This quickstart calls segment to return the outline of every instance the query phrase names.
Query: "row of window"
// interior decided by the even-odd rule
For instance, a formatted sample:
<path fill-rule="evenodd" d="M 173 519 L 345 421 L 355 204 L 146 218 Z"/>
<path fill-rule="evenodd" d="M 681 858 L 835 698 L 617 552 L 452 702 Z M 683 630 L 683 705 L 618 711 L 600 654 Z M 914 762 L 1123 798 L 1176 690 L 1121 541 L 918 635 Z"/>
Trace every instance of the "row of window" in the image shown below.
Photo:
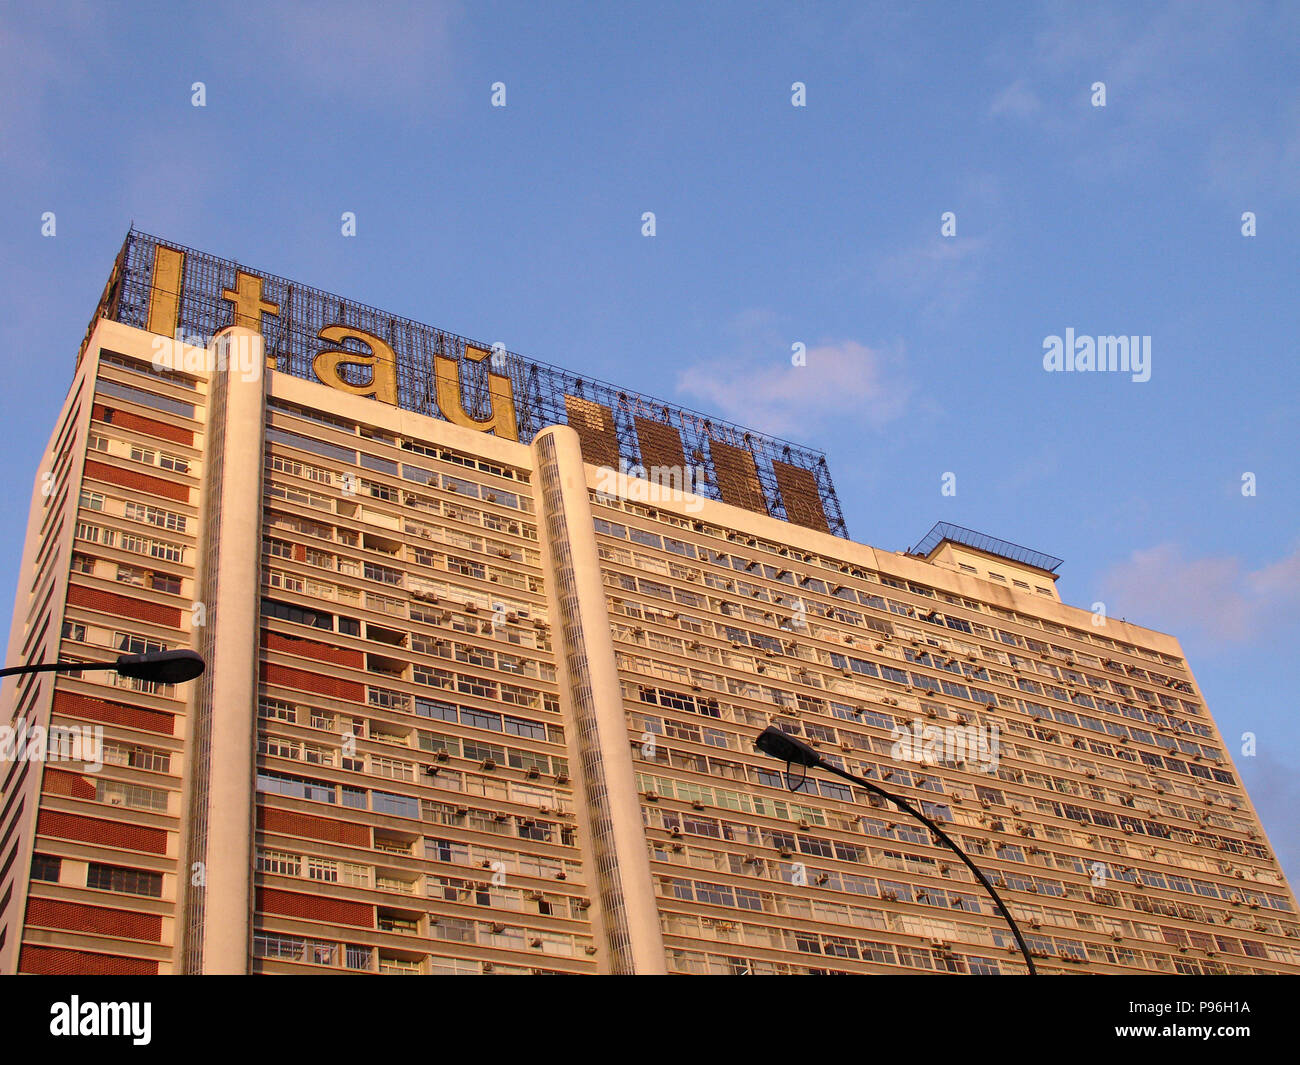
<path fill-rule="evenodd" d="M 1066 627 L 1045 619 L 941 592 L 922 584 L 868 571 L 859 566 L 803 552 L 783 544 L 767 542 L 755 537 L 645 507 L 628 500 L 616 500 L 605 503 L 661 525 L 665 524 L 759 550 L 782 559 L 773 572 L 773 578 L 789 582 L 788 578 L 775 576 L 795 561 L 816 565 L 865 581 L 874 581 L 930 598 L 934 598 L 978 612 L 986 612 L 1001 618 L 1052 633 L 1182 669 L 1184 665 L 1180 659 L 1120 641 L 1115 641 L 1099 633 Z M 630 537 L 633 526 L 621 526 L 601 518 L 597 521 L 597 530 L 621 539 Z M 731 563 L 729 552 L 725 563 L 747 571 L 758 563 L 737 555 L 739 564 Z M 658 546 L 652 533 L 638 530 L 647 546 Z M 712 557 L 707 548 L 694 544 L 697 558 Z M 834 593 L 850 599 L 855 595 L 850 588 Z M 1071 656 L 1077 653 L 1067 648 L 1057 648 L 1053 645 L 1054 650 Z M 676 547 L 669 547 L 665 540 L 663 548 L 678 553 Z"/>
<path fill-rule="evenodd" d="M 91 861 L 87 865 L 86 887 L 94 889 L 153 898 L 162 898 L 163 877 L 160 873 Z M 33 855 L 31 876 L 33 880 L 55 883 L 60 882 L 63 858 L 55 856 L 37 853 Z"/>
<path fill-rule="evenodd" d="M 398 436 L 372 426 L 358 424 L 320 410 L 272 398 L 267 401 L 269 408 L 282 414 L 326 425 L 345 434 L 359 434 L 363 438 L 419 454 L 522 483 L 528 483 L 529 478 L 526 472 L 497 464 L 445 447 Z M 367 460 L 388 461 L 373 455 L 366 455 Z"/>
<path fill-rule="evenodd" d="M 352 465 L 360 464 L 363 468 L 428 487 L 453 493 L 462 498 L 475 499 L 527 513 L 532 513 L 532 502 L 528 495 L 507 491 L 497 486 L 407 463 L 399 463 L 363 452 L 359 452 L 323 440 L 286 430 L 268 426 L 266 433 L 267 440 Z M 345 473 L 341 473 L 310 466 L 308 479 L 331 486 L 337 481 L 344 494 L 361 494 L 390 501 L 398 500 L 399 490 L 394 486 Z"/>
<path fill-rule="evenodd" d="M 876 631 L 887 639 L 895 634 L 911 636 L 916 642 L 938 644 L 950 640 L 935 640 L 921 630 L 911 629 L 837 606 L 799 598 L 790 601 L 791 616 L 780 618 L 742 603 L 730 603 L 683 588 L 674 588 L 663 582 L 608 570 L 604 576 L 606 584 L 688 607 L 707 607 L 710 613 L 744 618 L 794 633 L 807 628 L 811 635 L 837 643 L 853 641 L 841 628 L 825 629 L 809 622 L 808 617 L 826 617 L 844 626 Z M 1010 633 L 934 612 L 917 614 L 910 605 L 861 592 L 862 603 L 882 612 L 889 611 L 935 625 L 945 632 L 954 630 L 1048 655 L 1057 654 L 1061 660 L 1074 664 L 1074 652 Z M 1139 699 L 1153 706 L 1158 703 L 1169 709 L 1200 715 L 1197 704 L 1122 684 L 1109 678 L 1091 676 L 1068 667 L 1062 671 L 1053 661 L 1039 671 L 1069 682 L 1113 690 L 1124 699 Z M 727 638 L 782 655 L 793 653 L 790 642 L 736 628 L 737 636 Z M 770 601 L 765 587 L 716 579 L 716 583 L 754 599 Z M 1129 679 L 1139 677 L 1191 692 L 1186 683 L 1146 672 L 1136 666 L 1123 671 Z M 1013 655 L 963 642 L 957 653 L 979 654 L 1012 664 Z M 699 573 L 668 563 L 668 574 L 686 580 L 699 579 Z M 905 651 L 880 644 L 879 649 L 901 659 Z M 689 630 L 700 633 L 702 623 L 693 618 Z M 678 615 L 667 614 L 669 620 L 682 621 Z M 1093 664 L 1100 669 L 1103 661 L 1093 658 Z M 712 575 L 706 572 L 703 579 L 709 585 Z M 794 644 L 793 652 L 800 651 L 800 645 Z M 636 556 L 636 564 L 642 564 L 641 556 Z M 643 568 L 651 568 L 648 558 Z M 1013 683 L 1008 675 L 1003 683 Z M 781 595 L 775 599 L 784 604 Z"/>

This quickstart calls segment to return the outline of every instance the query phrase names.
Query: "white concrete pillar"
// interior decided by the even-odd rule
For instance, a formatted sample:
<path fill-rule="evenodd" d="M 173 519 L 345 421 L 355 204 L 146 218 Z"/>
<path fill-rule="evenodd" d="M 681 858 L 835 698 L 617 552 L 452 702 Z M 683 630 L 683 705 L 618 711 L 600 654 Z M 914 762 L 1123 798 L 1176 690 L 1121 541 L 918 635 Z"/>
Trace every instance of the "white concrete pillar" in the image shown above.
<path fill-rule="evenodd" d="M 600 569 L 586 475 L 577 433 L 568 426 L 553 426 L 539 433 L 533 443 L 539 486 L 540 535 L 549 557 L 552 631 L 561 682 L 562 702 L 570 721 L 571 745 L 577 752 L 576 780 L 581 801 L 580 826 L 588 837 L 590 865 L 602 970 L 614 973 L 665 974 L 666 961 L 605 594 Z"/>
<path fill-rule="evenodd" d="M 206 974 L 242 974 L 250 971 L 257 687 L 258 683 L 262 481 L 264 461 L 265 382 L 261 335 L 245 327 L 233 327 L 220 333 L 213 346 L 225 346 L 230 359 L 226 369 L 213 370 L 213 389 L 224 389 L 224 409 L 215 412 L 221 426 L 209 425 L 206 488 L 220 494 L 206 503 L 204 588 L 213 601 L 206 602 L 211 693 L 209 703 L 206 806 L 206 841 L 201 858 L 205 867 L 202 924 L 202 972 Z M 217 431 L 221 438 L 211 447 Z"/>

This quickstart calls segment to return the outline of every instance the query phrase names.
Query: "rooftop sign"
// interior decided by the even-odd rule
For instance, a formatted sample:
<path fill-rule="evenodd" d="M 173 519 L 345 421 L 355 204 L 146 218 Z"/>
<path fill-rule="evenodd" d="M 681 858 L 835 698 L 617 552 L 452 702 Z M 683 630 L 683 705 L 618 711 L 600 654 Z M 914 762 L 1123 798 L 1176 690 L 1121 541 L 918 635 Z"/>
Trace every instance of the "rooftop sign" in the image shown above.
<path fill-rule="evenodd" d="M 232 325 L 249 326 L 263 335 L 268 367 L 432 417 L 525 443 L 547 425 L 568 424 L 578 431 L 586 461 L 653 478 L 655 470 L 691 483 L 695 493 L 847 538 L 847 532 L 823 454 L 710 417 L 494 347 L 133 230 L 129 231 L 95 315 L 172 338 L 210 337 Z"/>

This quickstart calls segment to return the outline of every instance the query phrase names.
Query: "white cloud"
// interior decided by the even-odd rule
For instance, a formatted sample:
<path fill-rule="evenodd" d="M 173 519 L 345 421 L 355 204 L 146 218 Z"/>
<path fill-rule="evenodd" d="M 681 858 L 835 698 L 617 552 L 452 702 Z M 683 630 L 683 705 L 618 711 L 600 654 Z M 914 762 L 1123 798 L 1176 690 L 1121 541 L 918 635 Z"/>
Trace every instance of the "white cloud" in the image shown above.
<path fill-rule="evenodd" d="M 1026 80 L 1022 78 L 1015 81 L 999 92 L 990 105 L 989 112 L 993 116 L 1008 115 L 1020 118 L 1026 118 L 1038 115 L 1043 109 L 1042 102 L 1033 88 L 1029 86 Z"/>
<path fill-rule="evenodd" d="M 901 351 L 869 347 L 850 339 L 809 346 L 805 366 L 792 366 L 789 355 L 777 348 L 772 362 L 762 363 L 755 357 L 724 359 L 694 365 L 678 375 L 677 390 L 700 399 L 705 407 L 760 432 L 787 435 L 797 440 L 809 438 L 822 420 L 834 417 L 854 418 L 876 429 L 903 415 L 911 390 L 901 373 Z"/>
<path fill-rule="evenodd" d="M 430 87 L 444 85 L 456 56 L 452 41 L 452 29 L 462 7 L 452 0 L 393 0 L 384 4 L 361 7 L 343 0 L 327 0 L 309 5 L 285 2 L 259 5 L 243 15 L 259 42 L 258 66 L 263 69 L 271 53 L 277 78 L 290 78 L 313 97 L 345 101 L 351 107 L 367 104 L 429 111 L 437 101 L 428 94 Z"/>
<path fill-rule="evenodd" d="M 1017 80 L 998 98 L 1027 81 L 1022 71 L 1032 69 L 1039 84 L 1049 83 L 1057 90 L 1073 93 L 1075 118 L 1088 122 L 1090 86 L 1094 80 L 1106 82 L 1109 96 L 1122 101 L 1122 112 L 1145 122 L 1168 122 L 1195 112 L 1195 98 L 1188 90 L 1188 80 L 1233 60 L 1233 49 L 1259 30 L 1249 10 L 1235 10 L 1229 6 L 1193 5 L 1175 1 L 1150 10 L 1063 7 L 1056 9 L 1035 33 L 1003 43 L 996 51 L 995 63 L 1016 72 Z"/>
<path fill-rule="evenodd" d="M 1220 130 L 1209 148 L 1206 166 L 1208 186 L 1215 192 L 1240 204 L 1244 210 L 1264 196 L 1295 196 L 1300 189 L 1300 97 L 1288 104 L 1276 128 L 1270 131 L 1264 123 L 1243 120 Z"/>
<path fill-rule="evenodd" d="M 932 235 L 901 251 L 881 258 L 876 265 L 876 278 L 879 284 L 909 300 L 922 300 L 926 314 L 941 315 L 957 310 L 971 298 L 979 282 L 984 261 L 983 254 L 989 246 L 988 238 L 944 237 L 939 233 L 939 220 L 936 216 Z M 960 228 L 962 211 L 957 213 Z"/>
<path fill-rule="evenodd" d="M 1228 87 L 1258 48 L 1259 39 L 1288 40 L 1297 18 L 1245 5 L 1191 4 L 1176 0 L 1153 7 L 1102 5 L 1056 7 L 995 43 L 988 58 L 993 70 L 1010 81 L 989 101 L 989 117 L 1016 121 L 1054 141 L 1076 158 L 1081 171 L 1101 180 L 1167 164 L 1170 150 L 1189 150 L 1198 155 L 1212 186 L 1226 184 L 1239 191 L 1238 175 L 1265 172 L 1271 186 L 1284 189 L 1297 164 L 1278 105 L 1265 100 L 1243 112 Z M 1090 106 L 1091 85 L 1099 80 L 1107 86 L 1107 108 L 1103 112 Z M 1260 131 L 1241 132 L 1253 118 L 1261 123 Z"/>
<path fill-rule="evenodd" d="M 1102 597 L 1113 617 L 1141 611 L 1140 623 L 1151 627 L 1205 638 L 1211 642 L 1243 642 L 1276 627 L 1293 625 L 1300 620 L 1300 546 L 1278 561 L 1252 571 L 1244 567 L 1239 559 L 1230 556 L 1186 558 L 1178 545 L 1168 543 L 1131 554 L 1130 558 L 1112 567 L 1101 579 Z"/>

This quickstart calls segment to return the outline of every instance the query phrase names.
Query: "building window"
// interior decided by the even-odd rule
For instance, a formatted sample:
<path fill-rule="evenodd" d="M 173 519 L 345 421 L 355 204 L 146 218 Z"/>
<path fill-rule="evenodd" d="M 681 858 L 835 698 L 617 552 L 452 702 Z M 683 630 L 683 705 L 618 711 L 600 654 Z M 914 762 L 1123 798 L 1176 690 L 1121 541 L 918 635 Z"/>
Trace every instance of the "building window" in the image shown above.
<path fill-rule="evenodd" d="M 300 876 L 300 859 L 295 855 L 286 852 L 270 851 L 259 851 L 257 858 L 257 869 L 262 872 L 290 876 Z"/>
<path fill-rule="evenodd" d="M 339 876 L 338 863 L 332 860 L 310 856 L 307 859 L 308 878 L 322 882 L 333 883 L 338 882 Z"/>
<path fill-rule="evenodd" d="M 167 650 L 166 644 L 159 641 L 128 633 L 116 632 L 114 638 L 114 645 L 117 650 L 129 654 L 141 654 L 153 652 L 159 652 Z"/>
<path fill-rule="evenodd" d="M 149 523 L 172 531 L 185 532 L 187 525 L 187 519 L 182 515 L 156 507 L 128 501 L 125 507 L 125 516 L 129 519 Z"/>
<path fill-rule="evenodd" d="M 158 898 L 162 896 L 162 875 L 158 873 L 91 862 L 88 868 L 86 887 L 116 892 Z"/>
<path fill-rule="evenodd" d="M 172 575 L 153 572 L 150 576 L 149 584 L 153 590 L 170 594 L 180 594 L 181 586 L 181 578 Z"/>
<path fill-rule="evenodd" d="M 61 858 L 37 853 L 33 855 L 31 871 L 31 879 L 40 881 L 57 883 L 60 877 L 61 863 Z"/>

